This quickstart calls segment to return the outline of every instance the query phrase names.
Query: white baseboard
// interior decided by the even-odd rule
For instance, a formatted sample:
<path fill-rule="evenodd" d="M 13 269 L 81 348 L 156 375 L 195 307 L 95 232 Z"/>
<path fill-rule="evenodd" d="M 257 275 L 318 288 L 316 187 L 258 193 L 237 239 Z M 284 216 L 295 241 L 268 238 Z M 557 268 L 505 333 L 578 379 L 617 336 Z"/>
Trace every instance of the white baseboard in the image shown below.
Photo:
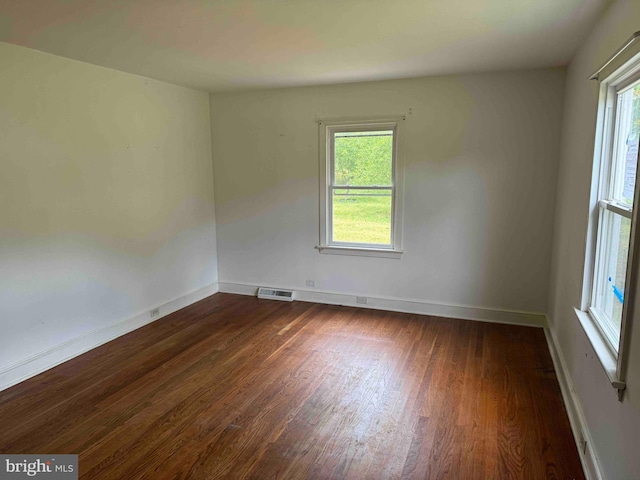
<path fill-rule="evenodd" d="M 540 327 L 546 327 L 546 315 L 539 313 L 522 312 L 490 308 L 439 304 L 417 300 L 375 296 L 366 296 L 367 304 L 357 303 L 357 297 L 365 295 L 360 295 L 314 290 L 307 290 L 269 284 L 264 286 L 272 288 L 281 288 L 295 291 L 294 300 L 299 301 L 348 306 L 436 316 L 440 317 L 453 318 Z M 237 282 L 218 282 L 219 292 L 249 295 L 255 295 L 259 286 L 255 285 Z"/>
<path fill-rule="evenodd" d="M 584 472 L 587 480 L 605 480 L 595 452 L 592 447 L 594 445 L 591 434 L 587 426 L 581 406 L 575 392 L 569 371 L 560 348 L 559 347 L 555 336 L 549 328 L 545 328 L 545 334 L 562 394 L 564 402 L 580 457 Z M 583 442 L 587 442 L 585 447 Z"/>
<path fill-rule="evenodd" d="M 159 306 L 159 315 L 151 319 L 149 311 L 145 311 L 123 321 L 120 321 L 82 335 L 21 360 L 8 366 L 0 367 L 0 391 L 12 386 L 99 346 L 125 334 L 130 332 L 216 293 L 218 289 L 217 284 L 212 284 L 184 295 Z"/>

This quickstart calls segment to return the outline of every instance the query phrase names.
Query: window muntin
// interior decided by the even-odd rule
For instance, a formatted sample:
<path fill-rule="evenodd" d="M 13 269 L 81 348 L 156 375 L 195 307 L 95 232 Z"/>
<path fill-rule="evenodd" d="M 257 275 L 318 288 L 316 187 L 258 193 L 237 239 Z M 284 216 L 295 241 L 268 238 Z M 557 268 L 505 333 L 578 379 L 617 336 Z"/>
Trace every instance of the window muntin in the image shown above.
<path fill-rule="evenodd" d="M 629 252 L 638 156 L 638 142 L 640 126 L 640 80 L 628 85 L 607 88 L 606 111 L 604 123 L 603 148 L 600 174 L 601 178 L 598 196 L 598 228 L 591 300 L 589 310 L 609 346 L 616 356 L 619 348 Z"/>
<path fill-rule="evenodd" d="M 397 189 L 396 181 L 397 124 L 351 124 L 353 125 L 328 126 L 326 132 L 328 141 L 327 158 L 327 170 L 329 174 L 326 196 L 327 202 L 327 235 L 326 244 L 332 246 L 393 249 L 397 248 L 394 233 Z"/>

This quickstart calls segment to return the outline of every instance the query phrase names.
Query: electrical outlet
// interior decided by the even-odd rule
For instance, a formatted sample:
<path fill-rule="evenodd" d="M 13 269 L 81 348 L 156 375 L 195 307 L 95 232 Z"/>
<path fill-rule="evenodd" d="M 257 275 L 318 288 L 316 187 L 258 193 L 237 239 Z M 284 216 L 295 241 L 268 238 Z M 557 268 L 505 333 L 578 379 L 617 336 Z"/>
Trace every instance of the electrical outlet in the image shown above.
<path fill-rule="evenodd" d="M 368 302 L 368 301 L 367 297 L 362 297 L 358 296 L 357 298 L 356 296 L 356 302 L 359 304 L 367 304 Z"/>
<path fill-rule="evenodd" d="M 306 280 L 306 286 L 310 287 L 314 287 L 316 286 L 316 282 L 313 280 Z"/>
<path fill-rule="evenodd" d="M 153 309 L 148 313 L 150 313 L 150 317 L 153 318 L 159 316 L 159 307 Z"/>

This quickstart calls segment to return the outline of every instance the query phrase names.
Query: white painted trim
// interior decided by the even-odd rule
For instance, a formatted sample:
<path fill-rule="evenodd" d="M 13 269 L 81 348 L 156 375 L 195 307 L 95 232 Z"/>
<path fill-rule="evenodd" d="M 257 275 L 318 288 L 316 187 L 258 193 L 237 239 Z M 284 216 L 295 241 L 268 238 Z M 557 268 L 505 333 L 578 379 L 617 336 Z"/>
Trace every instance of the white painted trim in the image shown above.
<path fill-rule="evenodd" d="M 620 392 L 625 389 L 625 382 L 618 377 L 617 368 L 617 357 L 614 353 L 604 333 L 600 331 L 597 323 L 589 312 L 585 312 L 574 308 L 574 311 L 602 367 L 613 387 Z"/>
<path fill-rule="evenodd" d="M 400 250 L 386 249 L 381 248 L 361 247 L 329 245 L 320 245 L 315 247 L 322 254 L 345 255 L 358 256 L 375 257 L 399 259 L 404 251 Z"/>
<path fill-rule="evenodd" d="M 150 319 L 150 314 L 147 310 L 123 321 L 119 321 L 72 339 L 30 356 L 10 365 L 0 367 L 0 391 L 5 389 L 52 368 L 64 362 L 161 318 L 216 293 L 218 289 L 217 283 L 213 283 L 198 290 L 186 294 L 159 306 L 159 316 Z"/>
<path fill-rule="evenodd" d="M 590 432 L 586 423 L 581 405 L 577 396 L 562 352 L 558 345 L 556 338 L 551 329 L 545 328 L 545 335 L 556 373 L 558 381 L 575 440 L 584 472 L 587 480 L 605 480 L 596 453 L 593 448 L 594 443 Z M 586 452 L 582 444 L 583 438 L 586 443 Z"/>
<path fill-rule="evenodd" d="M 370 124 L 374 124 L 394 122 L 399 122 L 407 119 L 407 115 L 405 114 L 394 113 L 392 114 L 369 116 L 352 116 L 338 117 L 318 118 L 314 119 L 316 123 L 333 126 L 336 125 L 348 126 L 355 123 Z"/>
<path fill-rule="evenodd" d="M 510 310 L 459 305 L 451 305 L 427 302 L 422 300 L 375 296 L 324 291 L 294 288 L 277 285 L 269 285 L 270 288 L 283 288 L 295 291 L 295 300 L 300 301 L 383 310 L 451 318 L 528 326 L 542 327 L 546 326 L 546 316 L 541 313 L 523 312 Z M 258 285 L 238 282 L 219 282 L 219 292 L 256 296 Z M 366 296 L 368 304 L 357 303 L 357 297 Z"/>

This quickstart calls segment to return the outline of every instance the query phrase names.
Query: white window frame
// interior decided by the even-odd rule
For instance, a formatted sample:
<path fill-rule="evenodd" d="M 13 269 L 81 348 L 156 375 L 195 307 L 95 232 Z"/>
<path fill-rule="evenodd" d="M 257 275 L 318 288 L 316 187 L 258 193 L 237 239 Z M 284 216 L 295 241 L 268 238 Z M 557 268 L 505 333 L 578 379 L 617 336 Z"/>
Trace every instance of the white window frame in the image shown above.
<path fill-rule="evenodd" d="M 590 203 L 590 210 L 586 246 L 585 265 L 580 309 L 574 309 L 613 387 L 618 393 L 619 400 L 623 399 L 628 356 L 628 333 L 632 319 L 635 302 L 634 294 L 638 280 L 637 276 L 639 256 L 635 246 L 638 242 L 638 205 L 640 194 L 640 182 L 636 180 L 633 206 L 624 205 L 612 200 L 611 192 L 614 188 L 614 179 L 612 173 L 618 109 L 617 104 L 618 95 L 625 91 L 640 80 L 640 53 L 629 56 L 627 51 L 627 58 L 613 67 L 608 63 L 592 77 L 600 82 Z M 631 220 L 630 241 L 626 269 L 623 310 L 618 341 L 612 336 L 616 333 L 611 330 L 608 323 L 595 306 L 596 288 L 602 265 L 601 253 L 604 249 L 598 249 L 598 240 L 606 235 L 605 215 L 617 215 Z"/>
<path fill-rule="evenodd" d="M 401 154 L 402 132 L 402 125 L 405 120 L 405 116 L 385 116 L 372 118 L 347 118 L 319 120 L 319 167 L 320 189 L 320 235 L 318 249 L 320 253 L 329 254 L 367 256 L 390 258 L 399 258 L 403 252 L 402 247 L 402 222 L 404 171 Z M 391 243 L 387 245 L 339 242 L 332 241 L 332 191 L 337 188 L 345 188 L 345 186 L 334 185 L 333 133 L 340 132 L 369 131 L 371 130 L 392 130 L 394 134 L 393 138 L 392 181 L 391 186 L 350 186 L 356 188 L 390 190 L 392 198 L 391 231 Z"/>

